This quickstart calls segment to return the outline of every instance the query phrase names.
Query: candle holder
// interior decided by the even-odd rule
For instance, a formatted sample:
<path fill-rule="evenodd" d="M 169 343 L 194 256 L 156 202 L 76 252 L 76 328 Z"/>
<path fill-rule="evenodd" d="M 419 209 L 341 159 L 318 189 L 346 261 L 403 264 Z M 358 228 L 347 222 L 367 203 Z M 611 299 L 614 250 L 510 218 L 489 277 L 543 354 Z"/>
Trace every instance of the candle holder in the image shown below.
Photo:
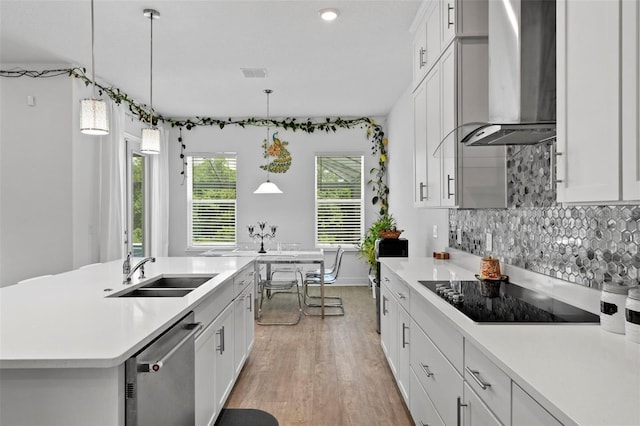
<path fill-rule="evenodd" d="M 259 221 L 258 226 L 260 230 L 259 232 L 255 232 L 255 225 L 248 225 L 247 228 L 249 233 L 249 237 L 256 240 L 259 238 L 261 240 L 261 244 L 260 249 L 257 253 L 266 253 L 266 250 L 264 248 L 264 238 L 270 239 L 274 238 L 276 233 L 277 227 L 276 225 L 270 225 L 271 234 L 264 230 L 267 224 L 266 222 Z"/>

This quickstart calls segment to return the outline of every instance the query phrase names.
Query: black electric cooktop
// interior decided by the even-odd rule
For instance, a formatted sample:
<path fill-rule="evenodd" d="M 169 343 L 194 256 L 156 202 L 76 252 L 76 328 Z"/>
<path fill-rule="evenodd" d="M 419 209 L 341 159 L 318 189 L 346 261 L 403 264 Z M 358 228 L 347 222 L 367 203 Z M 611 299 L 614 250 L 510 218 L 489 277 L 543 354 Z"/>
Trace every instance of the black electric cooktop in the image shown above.
<path fill-rule="evenodd" d="M 479 323 L 599 323 L 599 316 L 557 300 L 545 295 L 505 281 L 420 281 L 418 282 L 447 301 L 472 320 Z"/>

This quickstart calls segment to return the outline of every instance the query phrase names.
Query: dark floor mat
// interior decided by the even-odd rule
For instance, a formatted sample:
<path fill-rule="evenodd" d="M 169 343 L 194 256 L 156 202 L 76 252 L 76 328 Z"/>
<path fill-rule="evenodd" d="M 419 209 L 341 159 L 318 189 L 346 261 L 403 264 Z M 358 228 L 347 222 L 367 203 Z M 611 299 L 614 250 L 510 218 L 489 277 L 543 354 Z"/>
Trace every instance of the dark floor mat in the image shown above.
<path fill-rule="evenodd" d="M 214 426 L 278 426 L 279 424 L 276 418 L 267 412 L 255 409 L 222 409 L 219 417 Z"/>

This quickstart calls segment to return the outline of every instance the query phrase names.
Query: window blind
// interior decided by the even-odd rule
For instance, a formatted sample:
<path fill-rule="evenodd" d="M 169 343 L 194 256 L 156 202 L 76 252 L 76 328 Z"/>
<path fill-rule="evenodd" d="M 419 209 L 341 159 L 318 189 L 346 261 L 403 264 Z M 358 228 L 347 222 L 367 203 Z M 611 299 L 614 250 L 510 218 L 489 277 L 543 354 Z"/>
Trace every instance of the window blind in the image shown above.
<path fill-rule="evenodd" d="M 192 246 L 221 245 L 236 244 L 236 222 L 237 216 L 236 193 L 236 156 L 193 157 L 187 158 L 189 174 L 188 191 L 188 199 L 190 214 L 189 228 L 190 242 Z"/>
<path fill-rule="evenodd" d="M 363 156 L 316 156 L 316 245 L 349 245 L 356 244 L 360 239 L 363 233 Z"/>

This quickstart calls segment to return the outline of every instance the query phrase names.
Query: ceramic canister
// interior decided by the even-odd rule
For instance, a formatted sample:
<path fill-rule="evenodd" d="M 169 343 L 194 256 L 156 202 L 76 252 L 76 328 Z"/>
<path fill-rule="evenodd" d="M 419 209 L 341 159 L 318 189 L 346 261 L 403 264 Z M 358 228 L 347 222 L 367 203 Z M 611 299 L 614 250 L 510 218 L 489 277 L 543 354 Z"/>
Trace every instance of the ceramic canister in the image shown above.
<path fill-rule="evenodd" d="M 603 283 L 600 304 L 600 323 L 602 328 L 613 333 L 625 334 L 625 304 L 630 287 L 613 283 Z"/>
<path fill-rule="evenodd" d="M 625 333 L 628 340 L 636 343 L 640 343 L 640 287 L 635 287 L 630 290 L 626 301 L 625 318 Z"/>
<path fill-rule="evenodd" d="M 501 278 L 500 264 L 498 259 L 493 258 L 489 256 L 481 259 L 481 263 L 480 278 L 483 279 L 497 280 Z"/>

